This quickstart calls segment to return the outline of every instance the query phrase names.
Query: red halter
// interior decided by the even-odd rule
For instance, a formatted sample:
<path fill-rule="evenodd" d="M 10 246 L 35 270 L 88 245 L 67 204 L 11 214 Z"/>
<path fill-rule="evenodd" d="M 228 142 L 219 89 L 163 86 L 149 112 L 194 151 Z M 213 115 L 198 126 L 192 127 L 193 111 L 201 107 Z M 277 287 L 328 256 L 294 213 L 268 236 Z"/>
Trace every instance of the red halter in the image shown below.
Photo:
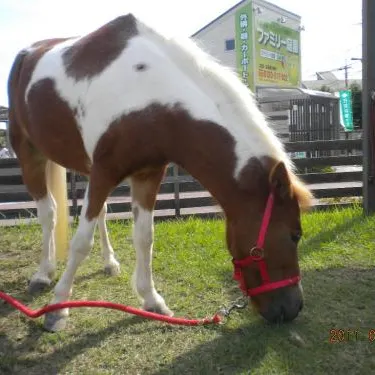
<path fill-rule="evenodd" d="M 243 292 L 249 296 L 253 296 L 298 283 L 301 279 L 300 275 L 278 281 L 272 282 L 271 283 L 264 257 L 264 250 L 263 248 L 265 239 L 271 216 L 274 203 L 274 193 L 272 190 L 268 198 L 256 246 L 250 250 L 250 255 L 243 259 L 239 260 L 232 259 L 234 266 L 234 279 L 238 281 Z M 262 280 L 262 284 L 260 286 L 253 288 L 246 288 L 246 286 L 243 274 L 242 269 L 249 266 L 249 265 L 254 262 L 258 264 Z"/>

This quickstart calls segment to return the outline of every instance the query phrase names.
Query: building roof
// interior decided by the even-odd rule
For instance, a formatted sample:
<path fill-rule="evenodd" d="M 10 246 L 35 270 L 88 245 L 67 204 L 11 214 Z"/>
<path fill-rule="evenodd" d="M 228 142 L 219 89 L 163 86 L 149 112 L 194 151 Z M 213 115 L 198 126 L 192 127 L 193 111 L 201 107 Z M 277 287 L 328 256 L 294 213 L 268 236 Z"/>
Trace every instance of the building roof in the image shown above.
<path fill-rule="evenodd" d="M 334 100 L 339 100 L 332 93 L 313 90 L 308 89 L 304 88 L 290 88 L 286 87 L 282 88 L 270 87 L 261 87 L 257 92 L 257 101 L 260 103 L 268 103 L 273 102 L 286 101 L 296 99 L 301 99 L 319 97 L 326 97 L 330 98 Z"/>
<path fill-rule="evenodd" d="M 346 87 L 345 80 L 341 80 L 336 78 L 337 79 L 325 79 L 311 80 L 303 81 L 302 84 L 303 87 L 308 89 L 315 90 L 321 90 L 322 86 L 324 86 L 328 88 L 333 92 L 345 89 Z M 349 88 L 352 84 L 358 84 L 361 89 L 362 87 L 362 80 L 360 79 L 350 79 L 348 80 L 348 84 Z"/>
<path fill-rule="evenodd" d="M 210 22 L 191 35 L 192 38 L 198 35 L 198 34 L 214 24 L 217 21 L 223 17 L 231 12 L 238 7 L 245 4 L 248 0 L 242 0 L 233 6 Z M 294 13 L 280 7 L 270 2 L 263 0 L 258 0 L 258 2 L 263 3 L 266 5 L 272 6 L 275 9 L 280 11 L 285 12 L 300 19 L 301 17 L 298 15 Z"/>
<path fill-rule="evenodd" d="M 332 71 L 326 71 L 322 72 L 318 72 L 316 73 L 318 81 L 319 80 L 336 80 L 338 79 Z"/>

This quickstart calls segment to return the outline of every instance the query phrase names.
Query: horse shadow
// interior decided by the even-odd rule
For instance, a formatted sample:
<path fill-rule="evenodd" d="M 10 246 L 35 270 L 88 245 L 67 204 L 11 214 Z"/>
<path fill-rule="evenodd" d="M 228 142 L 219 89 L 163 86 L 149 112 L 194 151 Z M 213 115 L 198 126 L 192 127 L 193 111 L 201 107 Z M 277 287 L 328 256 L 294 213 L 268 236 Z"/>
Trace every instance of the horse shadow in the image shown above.
<path fill-rule="evenodd" d="M 330 363 L 332 356 L 332 350 L 341 350 L 338 346 L 333 349 L 329 341 L 329 333 L 332 328 L 357 328 L 359 320 L 362 327 L 371 327 L 373 320 L 370 312 L 375 310 L 375 301 L 371 293 L 375 288 L 375 274 L 372 269 L 348 268 L 316 270 L 303 272 L 303 278 L 305 306 L 300 315 L 295 321 L 281 325 L 271 325 L 260 319 L 233 329 L 224 326 L 213 340 L 206 342 L 175 358 L 171 364 L 153 372 L 153 375 L 188 374 L 194 373 L 205 374 L 226 374 L 251 373 L 260 366 L 267 355 L 273 353 L 281 358 L 290 358 L 291 350 L 302 357 L 311 358 L 310 352 L 312 347 L 326 345 L 327 351 L 320 351 L 320 362 Z M 348 219 L 341 224 L 319 232 L 318 234 L 307 239 L 301 244 L 301 258 L 315 251 L 323 251 L 323 243 L 330 242 L 337 236 L 345 233 L 358 224 L 365 223 L 366 217 L 360 215 Z M 233 270 L 222 273 L 221 278 L 230 300 L 236 300 L 241 294 L 238 289 L 237 282 L 233 280 Z M 290 373 L 307 373 L 307 364 L 299 362 L 288 361 Z M 237 314 L 244 314 L 237 310 L 233 315 L 234 320 Z M 252 314 L 246 310 L 245 314 Z M 320 306 L 326 306 L 323 310 Z"/>
<path fill-rule="evenodd" d="M 235 312 L 231 319 L 240 319 L 243 323 L 233 328 L 230 323 L 226 324 L 198 328 L 197 333 L 199 337 L 199 330 L 210 330 L 213 338 L 197 345 L 191 345 L 191 349 L 176 357 L 169 363 L 152 370 L 152 375 L 186 374 L 227 374 L 250 373 L 261 366 L 266 357 L 273 353 L 281 358 L 290 358 L 291 353 L 308 358 L 313 346 L 328 344 L 328 332 L 334 326 L 348 326 L 339 320 L 346 318 L 345 322 L 354 321 L 360 316 L 364 324 L 371 324 L 372 316 L 369 312 L 375 310 L 375 302 L 370 298 L 375 285 L 375 275 L 371 269 L 345 269 L 329 269 L 321 271 L 310 271 L 305 273 L 305 307 L 301 314 L 294 322 L 280 325 L 272 325 L 253 317 L 247 322 L 247 315 L 251 315 L 250 311 Z M 152 330 L 167 330 L 170 326 L 144 324 L 145 320 L 138 317 L 126 317 L 102 329 L 81 334 L 78 339 L 63 345 L 55 347 L 53 351 L 40 356 L 25 358 L 32 348 L 36 347 L 39 338 L 45 334 L 40 324 L 35 321 L 27 320 L 28 334 L 19 341 L 11 340 L 0 333 L 0 352 L 3 348 L 17 355 L 12 363 L 0 363 L 0 372 L 21 374 L 60 373 L 69 363 L 89 349 L 99 347 L 103 341 L 122 332 L 126 335 L 148 334 Z M 305 363 L 288 361 L 291 373 L 306 373 Z M 328 346 L 327 353 L 320 351 L 320 362 L 330 361 L 332 354 Z M 339 290 L 335 282 L 328 282 L 334 278 L 339 278 L 343 275 Z M 230 276 L 227 271 L 223 276 L 223 285 L 230 281 Z M 343 302 L 343 295 L 351 299 L 351 303 Z M 315 307 L 317 299 L 325 309 Z M 366 290 L 366 295 L 358 293 L 358 289 Z M 371 305 L 364 308 L 364 299 Z M 127 332 L 131 326 L 131 333 Z M 295 339 L 297 335 L 302 339 Z M 236 289 L 230 287 L 230 291 Z"/>
<path fill-rule="evenodd" d="M 368 327 L 373 327 L 373 320 L 372 313 L 375 309 L 375 302 L 371 295 L 375 287 L 375 275 L 372 269 L 364 269 L 347 268 L 305 272 L 305 307 L 295 321 L 278 325 L 267 323 L 260 318 L 246 324 L 246 316 L 239 318 L 244 322 L 240 327 L 232 328 L 225 326 L 218 328 L 208 327 L 208 329 L 215 329 L 217 334 L 213 340 L 201 344 L 175 358 L 173 362 L 161 369 L 154 371 L 151 375 L 192 374 L 224 374 L 229 375 L 243 373 L 249 374 L 261 368 L 269 354 L 287 361 L 289 373 L 314 373 L 315 370 L 309 370 L 311 355 L 319 350 L 319 361 L 329 367 L 334 355 L 339 355 L 343 348 L 339 344 L 335 346 L 330 342 L 330 330 L 334 328 L 339 329 L 359 328 L 358 322 L 361 321 L 360 331 L 361 339 L 366 340 Z M 237 311 L 231 319 L 238 319 L 238 314 L 251 314 L 250 311 Z M 306 362 L 293 360 L 292 356 L 306 357 Z M 335 278 L 341 278 L 341 283 L 338 288 L 336 282 L 329 282 Z M 228 275 L 224 275 L 227 281 Z"/>
<path fill-rule="evenodd" d="M 101 342 L 111 335 L 116 334 L 121 330 L 126 330 L 128 327 L 135 326 L 144 322 L 141 318 L 135 316 L 124 318 L 101 330 L 86 334 L 79 339 L 66 345 L 61 346 L 50 353 L 34 358 L 21 358 L 30 352 L 30 350 L 38 345 L 38 339 L 46 333 L 36 321 L 27 320 L 28 330 L 28 334 L 19 344 L 15 344 L 4 335 L 0 335 L 0 349 L 5 348 L 13 353 L 17 353 L 17 360 L 10 363 L 0 363 L 0 374 L 5 373 L 21 375 L 40 374 L 57 374 L 61 372 L 68 362 L 72 361 L 76 357 L 80 355 L 89 348 L 99 347 Z"/>
<path fill-rule="evenodd" d="M 42 295 L 46 295 L 51 293 L 61 275 L 60 274 L 56 275 L 50 285 L 47 287 L 34 294 L 29 294 L 27 290 L 30 279 L 26 278 L 20 274 L 19 277 L 11 281 L 4 281 L 0 282 L 0 290 L 10 294 L 10 295 L 24 304 L 28 304 L 34 301 L 34 299 Z M 77 275 L 74 281 L 74 285 L 79 285 L 89 280 L 94 279 L 98 277 L 108 277 L 101 268 L 87 274 Z M 14 312 L 14 308 L 4 301 L 0 299 L 0 317 L 5 317 Z"/>
<path fill-rule="evenodd" d="M 21 276 L 15 280 L 9 281 L 2 281 L 0 284 L 0 290 L 10 294 L 10 295 L 24 304 L 30 303 L 34 300 L 35 296 L 30 295 L 26 292 L 28 283 L 25 278 Z M 14 312 L 14 308 L 4 301 L 0 299 L 0 317 L 7 317 L 10 313 Z"/>

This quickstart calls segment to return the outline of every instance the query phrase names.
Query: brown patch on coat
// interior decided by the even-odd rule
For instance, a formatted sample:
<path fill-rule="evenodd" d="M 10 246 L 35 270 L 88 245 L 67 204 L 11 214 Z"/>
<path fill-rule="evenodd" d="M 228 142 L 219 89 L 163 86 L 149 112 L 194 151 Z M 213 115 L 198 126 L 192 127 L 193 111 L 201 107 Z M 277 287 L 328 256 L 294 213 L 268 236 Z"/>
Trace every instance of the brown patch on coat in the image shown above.
<path fill-rule="evenodd" d="M 165 174 L 166 168 L 168 166 L 163 166 L 159 168 L 146 168 L 132 175 L 131 180 L 132 210 L 135 222 L 137 221 L 139 214 L 139 209 L 137 205 L 150 212 L 154 210 L 155 205 L 158 191 L 159 191 L 161 182 Z"/>
<path fill-rule="evenodd" d="M 251 160 L 245 168 L 239 181 L 234 178 L 233 173 L 235 168 L 236 158 L 234 150 L 235 142 L 232 136 L 227 130 L 208 121 L 195 120 L 177 103 L 172 109 L 155 103 L 140 111 L 136 111 L 121 117 L 113 122 L 99 140 L 93 156 L 93 163 L 99 168 L 116 184 L 125 178 L 147 167 L 159 167 L 171 161 L 176 163 L 186 170 L 202 183 L 211 193 L 225 210 L 227 216 L 237 216 L 236 212 L 244 210 L 241 200 L 248 200 L 248 195 L 258 195 L 255 199 L 259 202 L 259 193 L 265 200 L 270 189 L 268 179 L 270 168 L 266 163 L 262 163 L 257 159 Z M 266 189 L 259 189 L 259 183 L 265 184 Z"/>
<path fill-rule="evenodd" d="M 49 39 L 37 42 L 33 44 L 31 49 L 23 50 L 18 53 L 12 66 L 8 81 L 9 115 L 9 135 L 12 146 L 19 160 L 22 171 L 23 180 L 29 192 L 35 200 L 43 198 L 47 194 L 46 178 L 45 174 L 47 158 L 35 144 L 34 140 L 30 138 L 29 132 L 33 133 L 34 128 L 39 128 L 40 124 L 33 122 L 32 117 L 26 106 L 24 98 L 25 90 L 30 80 L 36 65 L 43 55 L 56 45 L 68 39 L 69 38 L 59 38 L 57 39 Z M 43 101 L 42 107 L 46 113 L 48 112 Z"/>
<path fill-rule="evenodd" d="M 163 166 L 159 168 L 146 168 L 138 172 L 134 173 L 131 177 L 131 182 L 132 196 L 133 202 L 137 202 L 142 208 L 149 211 L 153 210 L 155 205 L 157 192 L 159 191 L 160 185 L 163 178 L 165 174 L 166 166 Z"/>
<path fill-rule="evenodd" d="M 34 43 L 32 49 L 21 51 L 14 63 L 9 78 L 9 95 L 11 119 L 10 124 L 10 136 L 13 148 L 20 159 L 24 155 L 24 160 L 20 160 L 22 164 L 34 165 L 30 170 L 42 168 L 47 158 L 67 168 L 75 170 L 83 174 L 89 174 L 90 162 L 85 150 L 75 117 L 75 111 L 70 108 L 67 102 L 61 99 L 55 89 L 55 82 L 51 79 L 44 79 L 37 82 L 31 87 L 28 96 L 28 104 L 25 103 L 25 91 L 37 64 L 44 54 L 55 46 L 70 38 L 59 38 L 57 39 L 48 39 Z M 76 111 L 77 116 L 84 114 L 85 108 L 79 101 Z"/>
<path fill-rule="evenodd" d="M 113 61 L 117 58 L 127 45 L 129 40 L 138 34 L 137 23 L 136 18 L 131 14 L 129 14 L 115 19 L 91 33 L 80 39 L 66 50 L 63 55 L 63 59 L 67 74 L 78 81 L 87 78 L 91 78 L 99 74 Z"/>
<path fill-rule="evenodd" d="M 67 38 L 51 38 L 42 40 L 35 42 L 31 45 L 31 47 L 36 48 L 41 48 L 45 50 L 49 49 L 60 43 L 64 42 L 70 39 L 75 38 L 73 37 L 69 37 Z"/>
<path fill-rule="evenodd" d="M 233 187 L 238 186 L 232 174 L 235 165 L 234 142 L 233 138 L 227 130 L 207 121 L 194 121 L 189 114 L 178 105 L 171 109 L 161 105 L 153 104 L 141 111 L 133 112 L 113 122 L 99 140 L 93 156 L 93 169 L 102 179 L 110 180 L 113 187 L 102 187 L 98 180 L 97 184 L 91 177 L 91 186 L 96 185 L 98 189 L 111 189 L 125 178 L 134 174 L 146 168 L 154 168 L 158 169 L 172 160 L 188 171 L 209 189 L 222 206 L 227 207 L 231 206 L 225 201 L 232 200 Z M 97 209 L 93 210 L 88 209 L 92 218 L 97 215 Z M 220 187 L 212 183 L 212 181 L 223 181 Z M 215 169 L 211 162 L 222 167 Z M 206 142 L 203 148 L 199 140 Z M 221 148 L 223 152 L 216 152 Z"/>
<path fill-rule="evenodd" d="M 30 89 L 28 97 L 28 105 L 30 116 L 30 120 L 27 129 L 30 137 L 33 143 L 47 158 L 52 160 L 66 168 L 73 169 L 83 174 L 89 174 L 91 164 L 88 156 L 85 150 L 83 142 L 74 114 L 68 103 L 61 98 L 57 93 L 55 89 L 55 84 L 53 80 L 47 78 L 40 81 Z"/>
<path fill-rule="evenodd" d="M 54 39 L 48 39 L 34 43 L 31 50 L 23 50 L 18 53 L 12 66 L 8 81 L 9 112 L 13 111 L 14 115 L 12 128 L 21 127 L 23 132 L 27 135 L 27 131 L 26 127 L 29 121 L 29 115 L 25 101 L 25 91 L 29 83 L 36 66 L 40 59 L 50 50 L 56 45 L 69 39 L 70 38 L 58 38 Z"/>

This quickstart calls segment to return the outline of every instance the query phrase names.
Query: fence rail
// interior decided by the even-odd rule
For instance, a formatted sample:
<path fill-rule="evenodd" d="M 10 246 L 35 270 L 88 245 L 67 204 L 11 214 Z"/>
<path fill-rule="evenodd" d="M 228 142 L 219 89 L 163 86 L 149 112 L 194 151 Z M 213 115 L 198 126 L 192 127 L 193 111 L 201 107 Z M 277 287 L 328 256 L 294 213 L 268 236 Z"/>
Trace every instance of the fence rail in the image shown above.
<path fill-rule="evenodd" d="M 362 156 L 339 155 L 339 156 L 310 157 L 293 159 L 301 177 L 309 186 L 313 192 L 316 199 L 314 205 L 314 209 L 323 209 L 331 207 L 332 203 L 325 201 L 326 198 L 362 197 Z M 201 184 L 180 167 L 171 164 L 161 185 L 156 204 L 155 217 L 164 219 L 194 215 L 209 217 L 217 216 L 221 211 L 210 195 Z M 14 219 L 36 217 L 36 207 L 23 183 L 18 161 L 14 159 L 1 159 L 0 164 L 0 223 L 12 223 Z M 359 138 L 355 140 L 317 141 L 301 142 L 286 142 L 285 147 L 288 152 L 315 151 L 319 150 L 349 152 L 362 149 L 362 142 Z M 114 190 L 107 201 L 108 205 L 109 218 L 130 218 L 131 209 L 130 188 L 128 184 L 122 183 Z M 87 183 L 85 178 L 69 171 L 67 174 L 70 215 L 74 217 L 78 215 L 80 211 L 85 188 Z M 316 170 L 323 167 L 337 167 L 324 172 Z M 307 173 L 311 168 L 315 169 L 313 173 Z"/>

